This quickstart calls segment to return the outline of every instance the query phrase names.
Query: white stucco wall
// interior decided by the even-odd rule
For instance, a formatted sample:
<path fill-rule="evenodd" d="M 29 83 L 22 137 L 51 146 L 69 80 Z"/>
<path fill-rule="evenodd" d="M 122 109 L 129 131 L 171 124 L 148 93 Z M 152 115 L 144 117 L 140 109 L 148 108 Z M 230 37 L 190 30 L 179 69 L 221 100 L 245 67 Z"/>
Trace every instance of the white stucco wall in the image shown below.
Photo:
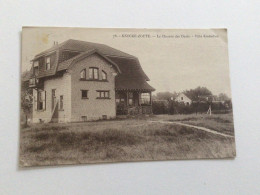
<path fill-rule="evenodd" d="M 58 115 L 58 122 L 70 122 L 71 116 L 71 75 L 67 73 L 66 72 L 63 76 L 56 78 L 52 78 L 44 81 L 44 89 L 46 92 L 46 109 L 41 111 L 37 111 L 35 107 L 37 105 L 33 104 L 33 123 L 37 123 L 40 122 L 40 118 L 43 122 L 50 122 L 52 113 L 52 89 L 56 89 L 56 100 L 58 101 L 60 100 L 60 96 L 63 95 L 63 108 L 65 109 L 61 110 L 59 108 Z M 33 97 L 35 100 L 37 91 L 34 88 L 33 93 Z"/>
<path fill-rule="evenodd" d="M 184 94 L 183 93 L 179 94 L 176 98 L 175 101 L 179 102 L 183 102 L 185 104 L 189 104 L 190 105 L 192 101 Z"/>
<path fill-rule="evenodd" d="M 36 104 L 33 104 L 33 123 L 39 123 L 41 119 L 44 122 L 50 122 L 52 115 L 52 89 L 56 89 L 56 100 L 59 101 L 60 99 L 60 95 L 63 95 L 63 110 L 58 110 L 58 122 L 73 122 L 82 121 L 82 116 L 86 116 L 88 121 L 102 119 L 103 115 L 106 115 L 108 119 L 115 118 L 116 116 L 115 91 L 115 75 L 116 71 L 110 63 L 97 54 L 92 54 L 94 55 L 89 56 L 73 65 L 63 76 L 49 79 L 44 81 L 44 88 L 42 89 L 46 91 L 46 110 L 36 110 Z M 89 72 L 88 73 L 89 67 L 95 67 L 99 68 L 99 79 L 102 80 L 102 69 L 107 73 L 107 81 L 84 81 L 80 80 L 80 73 L 82 69 L 86 68 L 86 74 L 88 80 Z M 109 99 L 97 99 L 98 95 L 97 90 L 104 90 L 109 91 L 110 96 Z M 81 90 L 88 90 L 88 99 L 81 99 Z M 37 91 L 33 89 L 33 96 L 35 100 L 37 96 Z"/>
<path fill-rule="evenodd" d="M 107 115 L 107 118 L 110 119 L 116 117 L 115 91 L 115 75 L 113 75 L 116 71 L 108 62 L 97 54 L 92 54 L 94 55 L 89 56 L 73 65 L 73 66 L 69 71 L 71 74 L 71 80 L 72 86 L 71 84 L 72 93 L 71 91 L 72 106 L 71 121 L 82 121 L 82 116 L 86 116 L 88 121 L 91 120 L 95 120 L 102 119 L 102 115 Z M 80 73 L 85 67 L 86 69 L 87 80 L 89 77 L 89 67 L 95 67 L 99 68 L 99 78 L 101 81 L 102 75 L 102 69 L 107 73 L 107 82 L 99 81 L 84 81 L 80 80 Z M 98 95 L 97 90 L 110 90 L 110 99 L 97 99 Z M 88 90 L 88 99 L 81 99 L 81 90 Z"/>

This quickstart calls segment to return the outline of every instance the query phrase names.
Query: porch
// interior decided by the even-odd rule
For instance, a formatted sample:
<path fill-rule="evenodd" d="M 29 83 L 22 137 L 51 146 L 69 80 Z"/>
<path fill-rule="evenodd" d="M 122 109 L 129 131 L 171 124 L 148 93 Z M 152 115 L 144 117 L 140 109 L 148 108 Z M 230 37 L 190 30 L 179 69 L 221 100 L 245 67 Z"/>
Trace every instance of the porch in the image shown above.
<path fill-rule="evenodd" d="M 152 93 L 151 91 L 139 90 L 116 90 L 116 111 L 117 115 L 129 115 L 148 114 L 152 114 Z"/>

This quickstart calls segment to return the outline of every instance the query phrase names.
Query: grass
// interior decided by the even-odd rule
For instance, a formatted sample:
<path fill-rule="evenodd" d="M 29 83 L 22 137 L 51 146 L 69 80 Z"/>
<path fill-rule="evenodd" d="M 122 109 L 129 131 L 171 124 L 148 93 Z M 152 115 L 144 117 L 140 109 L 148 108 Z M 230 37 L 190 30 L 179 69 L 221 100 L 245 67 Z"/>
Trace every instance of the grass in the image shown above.
<path fill-rule="evenodd" d="M 175 121 L 176 121 L 192 125 L 199 126 L 207 128 L 226 134 L 230 135 L 234 135 L 234 131 L 233 116 L 230 112 L 229 114 L 214 114 L 210 115 L 202 114 L 179 115 L 175 115 L 159 116 L 162 120 Z"/>
<path fill-rule="evenodd" d="M 200 131 L 196 129 L 171 124 L 153 123 L 149 122 L 150 118 L 140 118 L 139 120 L 129 119 L 110 121 L 104 121 L 84 123 L 54 124 L 45 124 L 33 125 L 29 128 L 25 128 L 21 130 L 20 152 L 20 166 L 27 166 L 53 165 L 62 164 L 74 164 L 104 162 L 133 161 L 162 160 L 179 159 L 221 158 L 229 158 L 235 156 L 235 147 L 234 138 L 229 138 Z M 156 117 L 151 120 L 161 120 L 163 116 Z M 173 120 L 172 118 L 166 118 L 171 116 L 164 116 L 164 119 Z M 223 122 L 216 121 L 217 124 Z"/>

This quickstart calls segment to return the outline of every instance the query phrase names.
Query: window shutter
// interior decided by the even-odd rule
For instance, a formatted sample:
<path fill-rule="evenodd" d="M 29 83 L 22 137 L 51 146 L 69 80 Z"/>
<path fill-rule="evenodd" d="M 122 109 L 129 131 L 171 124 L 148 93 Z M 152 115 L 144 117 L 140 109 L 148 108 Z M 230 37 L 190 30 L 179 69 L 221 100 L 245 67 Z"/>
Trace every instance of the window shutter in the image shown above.
<path fill-rule="evenodd" d="M 36 93 L 34 97 L 34 109 L 36 112 L 37 108 L 37 104 L 38 96 L 37 98 L 38 92 L 37 90 Z"/>
<path fill-rule="evenodd" d="M 43 106 L 43 110 L 46 110 L 46 91 L 42 91 L 42 98 Z"/>

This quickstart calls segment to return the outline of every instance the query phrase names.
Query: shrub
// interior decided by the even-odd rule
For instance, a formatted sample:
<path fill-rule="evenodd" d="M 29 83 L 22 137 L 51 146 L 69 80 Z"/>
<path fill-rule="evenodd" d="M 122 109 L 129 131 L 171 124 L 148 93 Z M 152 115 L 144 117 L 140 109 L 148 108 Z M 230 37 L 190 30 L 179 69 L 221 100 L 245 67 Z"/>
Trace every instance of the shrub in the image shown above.
<path fill-rule="evenodd" d="M 169 108 L 168 101 L 153 101 L 152 108 L 154 114 L 168 114 L 169 112 Z"/>

